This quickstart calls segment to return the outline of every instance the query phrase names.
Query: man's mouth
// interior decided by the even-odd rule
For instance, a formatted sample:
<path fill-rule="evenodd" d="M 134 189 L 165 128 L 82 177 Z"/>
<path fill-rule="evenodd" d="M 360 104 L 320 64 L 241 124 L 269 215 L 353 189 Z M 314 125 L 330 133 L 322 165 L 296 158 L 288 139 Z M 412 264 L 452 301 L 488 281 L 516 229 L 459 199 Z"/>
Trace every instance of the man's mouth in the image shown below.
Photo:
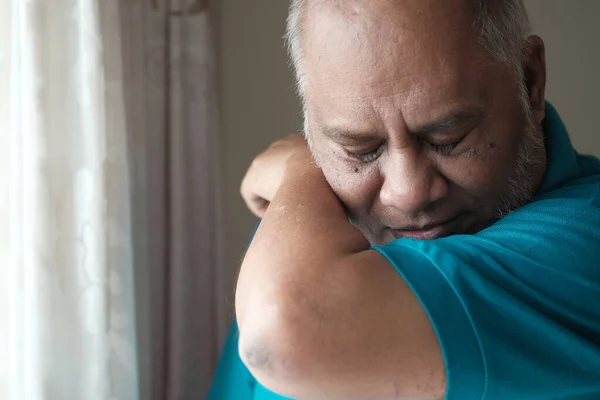
<path fill-rule="evenodd" d="M 401 228 L 399 229 L 390 228 L 393 234 L 396 239 L 405 238 L 423 240 L 430 240 L 448 236 L 457 233 L 457 222 L 461 215 L 444 221 L 426 224 L 421 226 Z"/>

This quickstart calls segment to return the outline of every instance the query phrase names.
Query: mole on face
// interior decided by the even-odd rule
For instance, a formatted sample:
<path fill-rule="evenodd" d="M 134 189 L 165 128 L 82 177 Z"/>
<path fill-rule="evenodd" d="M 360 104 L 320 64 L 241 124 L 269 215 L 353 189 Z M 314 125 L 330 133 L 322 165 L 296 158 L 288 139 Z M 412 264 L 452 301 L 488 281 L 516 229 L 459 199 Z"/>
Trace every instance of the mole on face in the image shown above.
<path fill-rule="evenodd" d="M 358 173 L 359 172 L 359 168 L 357 167 L 355 167 L 354 170 L 355 173 Z"/>
<path fill-rule="evenodd" d="M 495 142 L 491 142 L 487 144 L 487 148 L 492 149 L 496 147 L 496 143 Z"/>

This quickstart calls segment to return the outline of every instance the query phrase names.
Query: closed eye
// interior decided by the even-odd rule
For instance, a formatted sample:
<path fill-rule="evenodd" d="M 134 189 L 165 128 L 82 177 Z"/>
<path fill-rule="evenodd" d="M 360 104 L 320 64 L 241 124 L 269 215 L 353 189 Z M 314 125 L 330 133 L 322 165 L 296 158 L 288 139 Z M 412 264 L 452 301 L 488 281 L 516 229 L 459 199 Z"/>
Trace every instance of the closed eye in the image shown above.
<path fill-rule="evenodd" d="M 348 151 L 348 154 L 353 158 L 357 160 L 362 163 L 369 163 L 377 160 L 382 153 L 383 147 L 384 146 L 380 146 L 373 150 L 365 152 L 352 152 Z M 425 142 L 426 145 L 433 150 L 443 155 L 450 155 L 457 147 L 464 137 L 462 137 L 457 141 L 452 143 L 444 144 Z"/>
<path fill-rule="evenodd" d="M 454 149 L 458 146 L 459 142 L 454 142 L 456 143 L 446 144 L 440 144 L 428 143 L 428 146 L 434 150 L 435 151 L 443 155 L 450 155 Z"/>
<path fill-rule="evenodd" d="M 375 149 L 370 151 L 364 152 L 352 152 L 348 151 L 348 154 L 353 158 L 357 160 L 362 163 L 369 163 L 374 161 L 378 159 L 381 154 L 383 150 L 383 146 L 379 146 Z"/>
<path fill-rule="evenodd" d="M 432 142 L 422 139 L 423 142 L 430 148 L 438 153 L 446 156 L 451 154 L 458 146 L 473 130 L 473 128 L 463 135 L 457 140 L 453 142 L 449 143 L 436 143 Z"/>

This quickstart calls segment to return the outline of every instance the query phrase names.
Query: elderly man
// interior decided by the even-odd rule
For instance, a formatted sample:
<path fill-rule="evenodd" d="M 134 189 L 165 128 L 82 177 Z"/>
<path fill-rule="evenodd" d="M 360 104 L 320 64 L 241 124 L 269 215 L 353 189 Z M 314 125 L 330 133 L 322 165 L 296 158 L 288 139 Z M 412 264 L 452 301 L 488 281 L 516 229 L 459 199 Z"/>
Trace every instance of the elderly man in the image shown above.
<path fill-rule="evenodd" d="M 531 36 L 522 0 L 292 0 L 288 37 L 305 111 L 305 139 L 294 134 L 276 143 L 255 159 L 241 187 L 249 208 L 263 219 L 242 264 L 236 295 L 240 357 L 259 384 L 249 399 L 281 398 L 358 400 L 403 399 L 495 400 L 520 399 L 600 399 L 600 160 L 577 154 L 557 113 L 544 99 L 546 75 L 544 45 L 539 37 Z M 248 385 L 231 379 L 230 387 Z"/>

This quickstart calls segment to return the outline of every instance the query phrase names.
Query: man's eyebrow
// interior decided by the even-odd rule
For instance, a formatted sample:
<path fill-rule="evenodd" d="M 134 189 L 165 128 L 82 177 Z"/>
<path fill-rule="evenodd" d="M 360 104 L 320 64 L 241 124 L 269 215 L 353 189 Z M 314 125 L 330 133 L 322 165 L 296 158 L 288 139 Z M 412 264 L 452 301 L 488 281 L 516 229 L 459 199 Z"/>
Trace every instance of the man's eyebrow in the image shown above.
<path fill-rule="evenodd" d="M 409 130 L 410 135 L 421 136 L 441 132 L 456 126 L 460 126 L 469 122 L 474 122 L 479 120 L 483 115 L 481 109 L 467 109 L 451 112 L 446 115 L 441 117 L 434 121 L 430 122 Z M 380 138 L 385 136 L 385 134 L 376 130 L 352 131 L 332 126 L 327 126 L 321 125 L 318 129 L 320 133 L 328 137 L 337 141 L 350 142 L 365 142 Z"/>
<path fill-rule="evenodd" d="M 361 142 L 373 140 L 382 136 L 381 132 L 373 131 L 357 131 L 355 132 L 335 127 L 327 126 L 320 126 L 319 129 L 320 133 L 328 137 L 337 141 L 350 142 Z"/>
<path fill-rule="evenodd" d="M 418 136 L 422 136 L 438 132 L 468 123 L 478 121 L 482 116 L 481 110 L 475 109 L 466 109 L 452 112 L 436 120 L 409 130 L 412 135 Z"/>

